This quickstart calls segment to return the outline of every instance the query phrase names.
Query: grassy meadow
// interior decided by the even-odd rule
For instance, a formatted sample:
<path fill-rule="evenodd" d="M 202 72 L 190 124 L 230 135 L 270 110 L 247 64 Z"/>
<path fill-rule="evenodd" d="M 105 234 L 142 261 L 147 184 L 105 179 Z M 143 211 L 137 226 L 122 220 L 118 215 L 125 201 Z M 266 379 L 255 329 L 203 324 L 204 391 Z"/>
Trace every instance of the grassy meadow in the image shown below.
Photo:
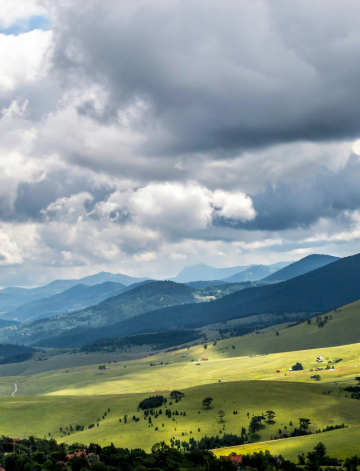
<path fill-rule="evenodd" d="M 107 444 L 111 442 L 126 447 L 142 447 L 148 451 L 156 441 L 174 439 L 187 440 L 227 433 L 240 435 L 242 426 L 247 429 L 252 415 L 259 415 L 270 409 L 276 412 L 275 423 L 266 425 L 252 440 L 255 444 L 243 445 L 242 450 L 265 449 L 284 454 L 284 448 L 292 458 L 302 450 L 307 451 L 320 440 L 329 444 L 330 455 L 351 454 L 360 431 L 360 403 L 339 388 L 352 384 L 356 375 L 360 375 L 360 343 L 345 344 L 344 336 L 358 341 L 356 321 L 360 307 L 360 303 L 354 303 L 330 314 L 333 318 L 321 329 L 313 321 L 286 328 L 287 324 L 263 330 L 258 334 L 214 340 L 218 335 L 213 331 L 206 346 L 202 344 L 176 350 L 151 354 L 149 345 L 115 353 L 85 353 L 62 350 L 36 354 L 35 359 L 27 362 L 0 366 L 0 434 L 20 437 L 26 435 L 51 436 L 60 441 Z M 168 407 L 173 411 L 186 412 L 186 416 L 180 415 L 169 418 L 164 414 L 153 420 L 154 427 L 150 427 L 142 412 L 137 412 L 138 402 L 159 390 L 181 389 L 186 395 L 180 402 Z M 350 428 L 304 437 L 267 441 L 274 437 L 280 437 L 297 426 L 299 417 L 311 418 L 311 430 L 344 423 Z M 329 360 L 335 371 L 322 369 L 320 382 L 310 378 L 316 367 L 325 368 Z M 200 405 L 205 396 L 214 397 L 212 407 L 208 410 Z M 297 362 L 303 363 L 304 371 L 288 371 Z M 216 412 L 221 409 L 226 412 L 224 423 L 220 423 Z M 14 389 L 14 381 L 19 388 L 14 398 L 10 396 Z M 84 426 L 84 431 L 70 431 L 77 425 Z M 107 369 L 101 375 L 98 366 L 106 364 Z M 325 360 L 320 365 L 315 361 L 320 354 Z M 125 414 L 129 417 L 127 425 L 122 421 Z M 137 423 L 132 420 L 133 415 L 141 419 Z M 35 361 L 45 357 L 46 361 Z M 96 425 L 88 430 L 89 424 Z"/>
<path fill-rule="evenodd" d="M 177 415 L 168 418 L 163 414 L 153 421 L 153 427 L 149 427 L 148 421 L 143 419 L 143 411 L 137 412 L 137 406 L 148 394 L 99 395 L 87 396 L 36 396 L 1 398 L 0 403 L 0 433 L 15 436 L 33 434 L 41 437 L 49 434 L 60 441 L 85 443 L 98 442 L 103 445 L 112 442 L 116 445 L 130 447 L 138 446 L 149 450 L 154 443 L 160 440 L 169 441 L 171 437 L 187 441 L 191 436 L 198 440 L 205 435 L 209 436 L 227 432 L 240 435 L 242 426 L 248 428 L 251 415 L 258 415 L 268 410 L 275 410 L 276 416 L 273 424 L 268 424 L 252 439 L 264 441 L 278 435 L 279 428 L 284 432 L 291 432 L 298 423 L 299 416 L 310 418 L 312 422 L 310 429 L 314 430 L 332 425 L 345 423 L 350 426 L 357 426 L 360 415 L 360 401 L 338 395 L 338 387 L 331 387 L 331 394 L 323 394 L 325 388 L 320 384 L 266 382 L 262 381 L 246 382 L 220 383 L 184 389 L 185 397 L 180 401 L 168 406 L 171 411 L 185 412 L 187 416 Z M 70 425 L 75 429 L 76 424 L 85 426 L 85 431 L 75 432 L 65 436 L 60 431 L 60 427 L 70 433 Z M 214 399 L 210 409 L 202 407 L 202 401 L 207 395 Z M 226 413 L 223 424 L 219 419 L 217 414 L 220 409 Z M 96 423 L 99 418 L 99 426 L 88 429 L 89 424 Z M 132 420 L 132 415 L 140 418 L 139 423 Z M 128 415 L 128 423 L 124 424 L 124 414 Z M 109 407 L 111 411 L 103 418 Z M 235 416 L 233 410 L 238 412 Z"/>
<path fill-rule="evenodd" d="M 360 432 L 360 426 L 357 426 L 344 429 L 301 437 L 297 437 L 279 440 L 275 440 L 266 442 L 253 443 L 235 447 L 222 448 L 213 451 L 218 456 L 227 456 L 232 452 L 239 454 L 245 454 L 268 450 L 275 455 L 282 455 L 283 457 L 297 462 L 298 455 L 302 453 L 306 454 L 313 449 L 315 445 L 321 441 L 326 446 L 327 454 L 331 457 L 335 457 L 343 459 L 359 454 Z"/>

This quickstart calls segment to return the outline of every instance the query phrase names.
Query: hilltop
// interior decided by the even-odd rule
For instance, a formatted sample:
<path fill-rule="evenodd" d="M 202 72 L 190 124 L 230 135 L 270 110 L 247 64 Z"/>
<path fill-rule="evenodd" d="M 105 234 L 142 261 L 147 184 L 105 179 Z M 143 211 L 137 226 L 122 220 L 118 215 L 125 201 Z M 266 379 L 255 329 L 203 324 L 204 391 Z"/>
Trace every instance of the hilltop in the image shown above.
<path fill-rule="evenodd" d="M 322 255 L 314 254 L 303 258 L 300 260 L 289 265 L 262 279 L 268 282 L 284 281 L 304 274 L 327 265 L 328 264 L 339 260 L 339 257 L 335 257 L 327 255 Z"/>
<path fill-rule="evenodd" d="M 97 304 L 110 297 L 115 296 L 121 292 L 126 288 L 124 284 L 110 282 L 106 282 L 98 285 L 88 286 L 83 284 L 79 284 L 61 293 L 34 301 L 28 302 L 9 312 L 7 316 L 12 316 L 15 320 L 23 322 L 31 320 L 40 319 L 54 316 L 65 313 L 83 309 L 94 304 Z"/>

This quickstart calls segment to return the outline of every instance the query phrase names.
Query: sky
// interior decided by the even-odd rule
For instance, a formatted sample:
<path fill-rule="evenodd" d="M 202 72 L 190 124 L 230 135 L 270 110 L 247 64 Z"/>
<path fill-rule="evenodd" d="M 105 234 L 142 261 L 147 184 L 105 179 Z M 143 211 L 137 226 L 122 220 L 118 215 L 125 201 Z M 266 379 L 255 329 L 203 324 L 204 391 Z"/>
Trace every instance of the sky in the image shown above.
<path fill-rule="evenodd" d="M 360 252 L 360 33 L 358 22 L 360 7 L 359 1 L 310 0 L 135 0 L 55 0 L 1 0 L 0 13 L 0 286 L 33 286 L 61 278 L 77 278 L 102 271 L 160 278 L 175 276 L 183 267 L 202 262 L 218 267 L 297 260 L 314 252 L 344 257 Z"/>

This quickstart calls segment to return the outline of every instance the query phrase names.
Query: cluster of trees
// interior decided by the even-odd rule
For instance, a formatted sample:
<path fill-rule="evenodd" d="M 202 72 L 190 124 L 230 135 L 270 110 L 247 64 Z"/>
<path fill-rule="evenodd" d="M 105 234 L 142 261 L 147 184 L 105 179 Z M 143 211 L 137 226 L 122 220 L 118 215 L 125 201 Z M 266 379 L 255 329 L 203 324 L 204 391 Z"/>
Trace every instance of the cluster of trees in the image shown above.
<path fill-rule="evenodd" d="M 0 445 L 0 460 L 7 471 L 62 471 L 66 464 L 71 471 L 121 471 L 150 470 L 196 471 L 203 469 L 210 471 L 237 471 L 237 464 L 233 463 L 229 457 L 222 457 L 218 458 L 208 450 L 221 447 L 240 445 L 247 441 L 246 429 L 242 428 L 241 436 L 225 434 L 221 437 L 205 437 L 198 441 L 191 437 L 189 442 L 171 439 L 171 447 L 164 442 L 156 443 L 148 454 L 142 449 L 130 449 L 116 447 L 112 444 L 103 448 L 93 443 L 87 447 L 83 444 L 77 443 L 70 445 L 63 443 L 59 444 L 53 439 L 48 440 L 32 437 L 18 441 L 15 446 L 12 438 L 3 436 Z M 335 458 L 331 458 L 327 455 L 325 445 L 320 442 L 306 455 L 298 455 L 298 464 L 304 467 L 305 471 L 329 471 L 335 466 L 342 466 L 348 471 L 355 471 L 360 464 L 360 458 L 356 456 L 342 460 Z M 245 455 L 242 460 L 242 467 L 251 470 L 265 471 L 270 470 L 295 471 L 297 468 L 295 463 L 285 459 L 281 456 L 274 456 L 269 451 L 261 452 Z M 67 454 L 85 450 L 85 455 L 68 459 Z"/>
<path fill-rule="evenodd" d="M 349 386 L 343 389 L 343 390 L 348 392 L 352 392 L 351 397 L 352 398 L 359 400 L 360 400 L 360 386 Z M 354 378 L 358 381 L 360 381 L 360 377 L 358 377 Z"/>
<path fill-rule="evenodd" d="M 162 395 L 158 395 L 156 396 L 151 396 L 141 401 L 138 406 L 138 409 L 144 410 L 147 409 L 151 409 L 159 407 L 167 403 L 167 399 L 163 396 Z"/>
<path fill-rule="evenodd" d="M 240 445 L 244 444 L 248 441 L 248 437 L 246 433 L 246 430 L 243 426 L 240 437 L 234 434 L 228 434 L 224 433 L 221 437 L 220 435 L 210 437 L 206 436 L 198 440 L 192 437 L 188 441 L 182 440 L 177 440 L 173 437 L 170 441 L 172 448 L 176 448 L 177 450 L 187 452 L 197 450 L 209 450 L 222 447 L 226 447 Z"/>
<path fill-rule="evenodd" d="M 121 338 L 116 338 L 98 342 L 83 347 L 79 350 L 86 353 L 97 352 L 114 352 L 118 350 L 134 346 L 151 345 L 155 350 L 168 348 L 173 346 L 195 341 L 205 336 L 200 331 L 194 330 L 179 330 L 179 331 L 160 333 L 135 335 Z"/>

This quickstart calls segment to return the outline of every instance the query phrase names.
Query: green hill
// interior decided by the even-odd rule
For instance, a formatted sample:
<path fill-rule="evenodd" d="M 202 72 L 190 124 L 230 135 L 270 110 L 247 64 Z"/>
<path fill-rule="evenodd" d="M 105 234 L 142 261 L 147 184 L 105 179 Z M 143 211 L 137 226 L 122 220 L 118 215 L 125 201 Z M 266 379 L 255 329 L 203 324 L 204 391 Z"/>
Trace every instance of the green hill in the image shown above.
<path fill-rule="evenodd" d="M 314 254 L 308 256 L 281 269 L 262 279 L 265 281 L 270 282 L 285 281 L 291 279 L 327 265 L 340 259 L 339 258 L 327 255 L 322 255 Z"/>
<path fill-rule="evenodd" d="M 147 313 L 132 319 L 128 319 L 113 327 L 114 336 L 127 335 L 144 332 L 152 332 L 177 327 L 195 328 L 213 323 L 263 314 L 275 314 L 278 318 L 280 323 L 290 312 L 301 316 L 327 312 L 337 307 L 345 305 L 360 299 L 360 254 L 344 258 L 303 275 L 284 282 L 257 288 L 251 288 L 236 292 L 208 304 L 191 304 L 184 306 L 176 306 Z"/>
<path fill-rule="evenodd" d="M 23 323 L 15 327 L 0 330 L 0 341 L 31 343 L 37 342 L 44 338 L 58 335 L 65 330 L 81 326 L 94 327 L 96 333 L 100 326 L 106 326 L 127 318 L 162 307 L 207 300 L 207 295 L 198 295 L 198 291 L 188 286 L 168 281 L 166 282 L 161 281 L 145 283 L 121 294 L 107 299 L 97 305 L 75 312 L 64 314 L 46 319 L 42 319 L 31 322 Z M 111 331 L 106 327 L 97 338 L 109 338 Z M 50 347 L 54 346 L 50 341 Z"/>
<path fill-rule="evenodd" d="M 87 286 L 83 284 L 79 284 L 59 294 L 52 296 L 29 302 L 20 306 L 9 313 L 15 319 L 22 322 L 50 317 L 77 310 L 80 310 L 92 305 L 97 304 L 110 297 L 115 296 L 124 290 L 125 285 L 118 283 L 106 282 L 101 284 L 92 286 Z"/>
<path fill-rule="evenodd" d="M 316 313 L 323 313 L 360 299 L 360 254 L 344 258 L 301 276 L 280 283 L 241 290 L 228 295 L 209 303 L 190 304 L 174 306 L 155 310 L 115 323 L 109 328 L 101 327 L 95 330 L 90 328 L 74 329 L 60 334 L 53 345 L 59 348 L 70 346 L 80 346 L 94 341 L 98 338 L 121 337 L 142 333 L 148 333 L 167 330 L 174 328 L 196 328 L 233 319 L 245 318 L 249 319 L 248 327 L 252 325 L 258 328 L 265 325 L 274 324 L 297 318 L 310 317 Z M 227 288 L 227 285 L 213 287 L 217 289 Z M 50 341 L 38 345 L 44 346 L 50 346 Z"/>

